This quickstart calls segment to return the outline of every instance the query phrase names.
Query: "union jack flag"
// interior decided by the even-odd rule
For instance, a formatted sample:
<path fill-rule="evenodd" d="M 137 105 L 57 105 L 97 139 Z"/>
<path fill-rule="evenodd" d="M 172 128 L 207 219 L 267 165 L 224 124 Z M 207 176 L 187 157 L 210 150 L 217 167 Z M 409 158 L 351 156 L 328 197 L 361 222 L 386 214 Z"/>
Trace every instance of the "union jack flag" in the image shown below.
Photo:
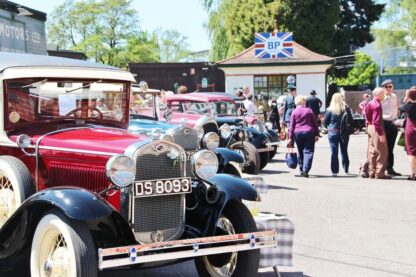
<path fill-rule="evenodd" d="M 255 57 L 261 59 L 289 58 L 293 56 L 293 33 L 289 32 L 275 32 L 271 33 L 255 33 Z"/>

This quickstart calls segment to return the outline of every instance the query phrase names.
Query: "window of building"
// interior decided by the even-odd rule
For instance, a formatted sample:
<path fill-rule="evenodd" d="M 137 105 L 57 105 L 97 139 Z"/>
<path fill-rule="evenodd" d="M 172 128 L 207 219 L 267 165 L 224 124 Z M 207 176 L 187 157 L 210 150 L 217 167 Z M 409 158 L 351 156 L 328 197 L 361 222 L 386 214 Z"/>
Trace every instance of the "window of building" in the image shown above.
<path fill-rule="evenodd" d="M 286 92 L 288 84 L 287 81 L 287 77 L 290 75 L 270 75 L 266 76 L 254 76 L 254 92 L 256 96 L 258 101 L 260 101 L 263 107 L 268 107 L 269 100 L 276 99 L 280 96 Z"/>

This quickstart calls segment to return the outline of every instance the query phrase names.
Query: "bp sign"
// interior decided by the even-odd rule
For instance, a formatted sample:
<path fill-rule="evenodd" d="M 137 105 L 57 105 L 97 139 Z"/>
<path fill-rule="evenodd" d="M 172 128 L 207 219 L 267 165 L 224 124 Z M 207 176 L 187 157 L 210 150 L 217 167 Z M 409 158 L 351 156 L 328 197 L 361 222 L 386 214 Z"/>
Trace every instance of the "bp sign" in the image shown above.
<path fill-rule="evenodd" d="M 291 58 L 293 55 L 293 34 L 286 32 L 275 32 L 271 33 L 255 33 L 255 54 L 256 58 L 263 59 Z"/>

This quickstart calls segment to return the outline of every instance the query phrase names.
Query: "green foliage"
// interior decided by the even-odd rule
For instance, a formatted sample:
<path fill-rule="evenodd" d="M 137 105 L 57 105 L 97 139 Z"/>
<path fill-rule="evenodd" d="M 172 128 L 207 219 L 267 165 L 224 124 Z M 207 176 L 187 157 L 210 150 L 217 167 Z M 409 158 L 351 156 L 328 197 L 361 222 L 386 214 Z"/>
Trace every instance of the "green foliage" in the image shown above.
<path fill-rule="evenodd" d="M 157 39 L 160 50 L 160 58 L 161 62 L 177 62 L 189 55 L 191 51 L 187 50 L 190 47 L 186 41 L 187 38 L 175 30 L 162 30 L 160 29 L 154 32 L 154 36 L 157 36 Z"/>
<path fill-rule="evenodd" d="M 384 73 L 387 74 L 412 74 L 416 73 L 416 67 L 387 67 L 385 68 L 384 69 Z"/>
<path fill-rule="evenodd" d="M 129 62 L 148 62 L 175 61 L 184 55 L 188 46 L 184 37 L 177 32 L 171 30 L 162 32 L 157 36 L 140 30 L 137 12 L 131 6 L 132 0 L 86 0 L 82 1 L 67 0 L 53 11 L 48 26 L 48 41 L 57 45 L 58 49 L 68 49 L 83 52 L 88 58 L 101 63 L 126 68 Z"/>
<path fill-rule="evenodd" d="M 355 54 L 355 66 L 348 72 L 348 76 L 345 78 L 336 78 L 335 81 L 337 85 L 369 85 L 374 78 L 377 74 L 377 65 L 372 61 L 371 57 L 363 53 L 356 51 Z"/>
<path fill-rule="evenodd" d="M 255 32 L 271 32 L 274 28 L 274 21 L 276 17 L 279 31 L 290 31 L 294 33 L 294 39 L 306 47 L 319 53 L 330 55 L 344 55 L 374 39 L 370 32 L 370 27 L 373 22 L 377 21 L 384 8 L 384 4 L 375 4 L 373 0 L 276 0 L 267 4 L 262 0 L 202 0 L 202 3 L 209 13 L 209 20 L 207 26 L 213 46 L 213 56 L 215 60 L 231 56 L 253 44 Z"/>

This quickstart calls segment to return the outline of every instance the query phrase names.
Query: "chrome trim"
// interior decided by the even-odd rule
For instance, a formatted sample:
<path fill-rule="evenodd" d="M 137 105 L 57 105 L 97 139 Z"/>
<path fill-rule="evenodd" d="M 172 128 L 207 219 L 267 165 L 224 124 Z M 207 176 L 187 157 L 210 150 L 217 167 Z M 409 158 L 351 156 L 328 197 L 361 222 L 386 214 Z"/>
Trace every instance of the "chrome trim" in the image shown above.
<path fill-rule="evenodd" d="M 268 147 L 275 146 L 279 146 L 280 144 L 280 142 L 269 142 L 265 144 L 267 145 L 265 146 L 270 146 Z"/>
<path fill-rule="evenodd" d="M 56 147 L 48 146 L 39 146 L 39 149 L 42 150 L 52 150 L 63 151 L 87 154 L 105 155 L 107 156 L 120 155 L 120 153 L 107 152 L 95 151 L 79 149 L 69 148 Z M 35 146 L 31 146 L 27 148 L 35 148 Z"/>
<path fill-rule="evenodd" d="M 260 152 L 267 152 L 274 151 L 274 148 L 270 147 L 271 148 L 258 148 L 257 151 Z"/>
<path fill-rule="evenodd" d="M 153 140 L 151 138 L 147 138 L 149 139 L 146 139 L 130 145 L 131 146 L 128 146 L 124 152 L 124 154 L 131 157 L 132 158 L 134 158 L 135 152 L 140 148 L 152 142 Z"/>
<path fill-rule="evenodd" d="M 152 262 L 158 261 L 173 260 L 194 257 L 225 253 L 259 249 L 264 248 L 275 248 L 277 245 L 277 234 L 275 230 L 269 230 L 269 231 L 235 234 L 207 237 L 152 243 L 117 247 L 104 249 L 98 248 L 98 266 L 99 270 L 115 267 Z"/>
<path fill-rule="evenodd" d="M 203 116 L 201 117 L 196 121 L 195 126 L 202 126 L 208 123 L 214 123 L 217 127 L 218 129 L 218 124 L 214 118 L 215 117 L 209 116 Z"/>

